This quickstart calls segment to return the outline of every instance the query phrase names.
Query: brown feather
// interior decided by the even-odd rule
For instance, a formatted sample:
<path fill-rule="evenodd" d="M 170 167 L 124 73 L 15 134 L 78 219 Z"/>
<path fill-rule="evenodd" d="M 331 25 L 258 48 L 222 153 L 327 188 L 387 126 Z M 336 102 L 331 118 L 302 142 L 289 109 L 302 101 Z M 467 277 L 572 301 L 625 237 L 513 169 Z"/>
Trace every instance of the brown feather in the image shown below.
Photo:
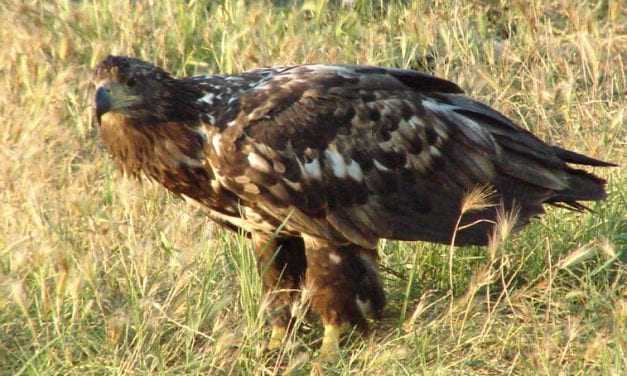
<path fill-rule="evenodd" d="M 279 343 L 292 317 L 291 307 L 299 298 L 294 291 L 306 286 L 312 309 L 320 315 L 332 335 L 345 322 L 366 329 L 365 310 L 379 316 L 385 300 L 377 269 L 376 245 L 380 238 L 450 243 L 454 237 L 456 244 L 487 244 L 501 210 L 517 216 L 515 231 L 543 212 L 544 203 L 581 211 L 585 206 L 579 202 L 605 199 L 605 180 L 567 165 L 611 166 L 611 164 L 547 144 L 491 108 L 464 96 L 458 85 L 432 76 L 407 70 L 345 65 L 308 65 L 260 69 L 231 76 L 199 76 L 176 79 L 162 69 L 133 58 L 110 56 L 96 67 L 96 115 L 102 141 L 121 169 L 129 175 L 153 179 L 175 194 L 191 198 L 206 207 L 209 218 L 230 229 L 241 229 L 252 236 L 273 316 L 273 340 Z M 481 209 L 462 213 L 464 198 L 478 187 L 491 187 L 495 192 Z M 333 346 L 325 336 L 323 349 Z"/>

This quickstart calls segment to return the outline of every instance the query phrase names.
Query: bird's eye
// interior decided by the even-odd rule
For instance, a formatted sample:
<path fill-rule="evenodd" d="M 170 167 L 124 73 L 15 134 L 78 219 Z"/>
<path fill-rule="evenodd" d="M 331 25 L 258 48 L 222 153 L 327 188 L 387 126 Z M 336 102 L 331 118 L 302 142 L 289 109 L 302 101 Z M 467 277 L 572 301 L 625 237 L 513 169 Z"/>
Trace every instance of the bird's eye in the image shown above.
<path fill-rule="evenodd" d="M 131 77 L 127 81 L 127 86 L 129 87 L 133 87 L 135 86 L 137 82 L 136 79 Z"/>

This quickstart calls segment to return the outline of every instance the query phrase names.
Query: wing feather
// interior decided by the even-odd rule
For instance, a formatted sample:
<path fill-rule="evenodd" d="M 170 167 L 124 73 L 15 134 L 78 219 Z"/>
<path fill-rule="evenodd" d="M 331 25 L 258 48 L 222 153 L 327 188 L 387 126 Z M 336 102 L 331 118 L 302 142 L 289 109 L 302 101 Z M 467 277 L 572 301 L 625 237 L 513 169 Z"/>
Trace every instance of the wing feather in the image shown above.
<path fill-rule="evenodd" d="M 552 192 L 567 188 L 567 176 L 559 169 L 565 165 L 552 148 L 490 108 L 461 95 L 459 87 L 447 81 L 409 71 L 350 66 L 299 66 L 286 69 L 240 98 L 240 113 L 223 133 L 220 157 L 215 155 L 212 165 L 224 183 L 246 201 L 255 202 L 278 221 L 289 217 L 286 229 L 372 247 L 379 238 L 449 242 L 460 213 L 463 197 L 476 186 L 494 185 L 501 195 L 495 195 L 495 200 L 505 200 L 505 206 L 511 209 L 516 199 L 530 199 L 524 213 L 529 216 L 541 212 L 541 202 Z M 488 221 L 458 233 L 459 244 L 485 244 L 492 229 Z M 489 208 L 463 216 L 462 225 L 481 219 L 496 220 L 496 209 Z M 517 184 L 527 191 L 516 190 Z"/>

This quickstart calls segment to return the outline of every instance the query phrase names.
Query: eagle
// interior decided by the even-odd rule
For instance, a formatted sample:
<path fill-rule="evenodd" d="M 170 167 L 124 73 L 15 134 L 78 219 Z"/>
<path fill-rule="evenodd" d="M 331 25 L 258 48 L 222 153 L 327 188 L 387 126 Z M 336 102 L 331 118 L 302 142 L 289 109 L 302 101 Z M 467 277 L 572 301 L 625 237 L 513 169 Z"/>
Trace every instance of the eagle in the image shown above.
<path fill-rule="evenodd" d="M 571 165 L 606 166 L 615 165 L 546 143 L 495 110 L 467 96 L 457 84 L 418 71 L 360 65 L 311 64 L 256 69 L 233 75 L 205 75 L 177 78 L 160 67 L 133 57 L 107 56 L 95 69 L 95 118 L 103 144 L 124 174 L 151 179 L 175 194 L 201 203 L 210 219 L 227 228 L 244 232 L 252 239 L 271 313 L 270 349 L 280 347 L 292 320 L 291 306 L 306 293 L 310 309 L 320 317 L 324 330 L 320 357 L 335 358 L 340 337 L 350 327 L 367 330 L 367 317 L 380 318 L 386 299 L 378 273 L 377 242 L 381 239 L 430 242 L 459 245 L 487 245 L 503 212 L 516 213 L 516 230 L 544 212 L 545 204 L 580 210 L 587 208 L 579 201 L 604 200 L 606 180 Z M 477 187 L 490 187 L 489 204 L 473 211 L 463 211 L 464 198 Z"/>

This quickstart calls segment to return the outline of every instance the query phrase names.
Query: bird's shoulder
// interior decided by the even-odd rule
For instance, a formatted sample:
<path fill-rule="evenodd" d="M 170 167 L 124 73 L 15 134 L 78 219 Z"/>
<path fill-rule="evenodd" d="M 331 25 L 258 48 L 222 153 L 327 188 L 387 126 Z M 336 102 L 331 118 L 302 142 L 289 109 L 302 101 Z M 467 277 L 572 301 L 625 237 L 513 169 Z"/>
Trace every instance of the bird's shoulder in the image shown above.
<path fill-rule="evenodd" d="M 222 184 L 246 201 L 261 203 L 269 208 L 266 212 L 276 213 L 296 207 L 309 218 L 325 218 L 347 208 L 366 205 L 370 201 L 372 208 L 384 205 L 379 202 L 383 196 L 391 210 L 397 210 L 394 202 L 409 205 L 415 210 L 424 210 L 425 202 L 404 202 L 397 193 L 407 191 L 417 183 L 416 179 L 430 179 L 443 160 L 442 155 L 450 130 L 444 121 L 425 109 L 425 101 L 436 101 L 433 86 L 425 85 L 421 91 L 396 78 L 402 73 L 377 68 L 357 66 L 316 65 L 285 68 L 239 97 L 237 114 L 211 137 L 212 165 Z M 318 231 L 328 236 L 328 222 Z M 371 239 L 371 235 L 353 235 L 356 239 L 362 236 Z"/>
<path fill-rule="evenodd" d="M 461 91 L 454 83 L 419 72 L 407 70 L 354 65 L 300 65 L 272 69 L 272 71 L 254 72 L 255 77 L 266 76 L 235 98 L 224 112 L 230 114 L 217 126 L 221 129 L 220 141 L 231 153 L 247 142 L 262 144 L 279 152 L 289 149 L 288 153 L 299 158 L 314 158 L 312 150 L 323 151 L 333 144 L 343 153 L 349 153 L 348 147 L 358 153 L 366 147 L 365 153 L 370 154 L 377 150 L 383 160 L 402 165 L 406 152 L 420 154 L 431 146 L 437 146 L 439 138 L 446 137 L 447 126 L 438 120 L 426 121 L 434 117 L 433 112 L 425 111 L 425 105 L 440 103 L 444 95 L 456 95 Z"/>
<path fill-rule="evenodd" d="M 309 97 L 328 97 L 332 98 L 343 97 L 350 99 L 358 99 L 357 93 L 367 98 L 374 92 L 386 93 L 393 95 L 407 92 L 424 93 L 462 93 L 463 91 L 454 83 L 428 74 L 412 70 L 393 68 L 384 68 L 362 65 L 316 64 L 309 64 L 259 69 L 243 73 L 229 79 L 234 80 L 245 80 L 248 84 L 248 88 L 240 93 L 241 111 L 250 115 L 248 120 L 253 120 L 257 117 L 268 117 L 268 112 L 263 109 L 268 109 L 271 113 L 276 113 L 301 99 Z"/>

